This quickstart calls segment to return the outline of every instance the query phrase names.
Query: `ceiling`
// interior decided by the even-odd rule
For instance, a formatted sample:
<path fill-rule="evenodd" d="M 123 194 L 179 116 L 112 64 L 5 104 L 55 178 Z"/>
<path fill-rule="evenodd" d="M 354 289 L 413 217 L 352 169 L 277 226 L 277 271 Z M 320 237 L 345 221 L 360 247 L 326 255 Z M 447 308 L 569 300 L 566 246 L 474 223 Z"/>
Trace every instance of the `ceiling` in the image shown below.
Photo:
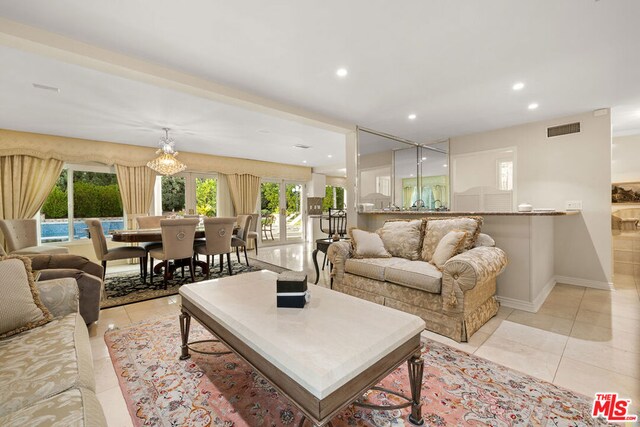
<path fill-rule="evenodd" d="M 348 123 L 357 124 L 419 142 L 430 141 L 613 106 L 613 127 L 616 134 L 640 133 L 640 57 L 638 53 L 640 2 L 636 0 L 484 0 L 478 3 L 455 0 L 406 0 L 402 3 L 379 0 L 327 0 L 320 2 L 285 0 L 274 2 L 250 1 L 192 0 L 187 4 L 166 0 L 90 2 L 75 0 L 0 0 L 0 16 L 163 66 Z M 153 145 L 158 128 L 168 124 L 175 127 L 179 150 L 227 153 L 239 150 L 247 157 L 326 167 L 344 162 L 335 151 L 342 134 L 235 109 L 236 107 L 134 82 L 113 83 L 114 76 L 3 48 L 0 59 L 12 63 L 11 69 L 0 67 L 3 93 L 9 85 L 10 95 L 0 94 L 1 102 L 20 100 L 12 108 L 1 106 L 0 127 L 9 127 L 6 121 L 39 128 L 41 132 L 62 134 L 77 133 L 87 138 Z M 25 77 L 62 88 L 57 100 L 39 102 L 48 95 L 13 86 Z M 289 148 L 297 138 L 323 150 L 301 154 Z M 339 67 L 345 67 L 349 74 L 341 79 L 334 74 Z M 525 88 L 516 92 L 511 87 L 516 82 L 524 82 Z M 535 111 L 526 108 L 533 101 L 540 105 Z M 14 109 L 16 117 L 6 118 Z M 406 117 L 413 112 L 415 121 Z"/>
<path fill-rule="evenodd" d="M 34 132 L 155 147 L 163 134 L 162 127 L 172 128 L 171 135 L 176 141 L 176 150 L 311 166 L 330 166 L 345 163 L 344 135 L 219 102 L 119 77 L 26 52 L 0 46 L 0 64 L 12 64 L 9 69 L 3 67 L 0 73 L 0 128 L 14 129 Z M 59 88 L 59 93 L 33 88 L 33 82 Z M 308 149 L 293 148 L 300 144 L 312 147 Z"/>

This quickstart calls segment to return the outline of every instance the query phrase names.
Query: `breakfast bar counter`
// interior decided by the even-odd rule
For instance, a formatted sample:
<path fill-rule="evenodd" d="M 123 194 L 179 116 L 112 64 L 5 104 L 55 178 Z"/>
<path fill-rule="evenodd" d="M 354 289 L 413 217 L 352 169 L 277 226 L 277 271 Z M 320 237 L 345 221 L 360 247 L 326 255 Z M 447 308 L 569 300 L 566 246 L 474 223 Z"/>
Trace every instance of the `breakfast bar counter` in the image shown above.
<path fill-rule="evenodd" d="M 496 246 L 506 251 L 509 261 L 507 268 L 497 279 L 497 297 L 502 305 L 531 312 L 537 311 L 553 288 L 557 280 L 563 281 L 562 277 L 555 276 L 554 227 L 562 227 L 565 221 L 578 221 L 582 213 L 578 211 L 553 211 L 549 210 L 529 212 L 494 212 L 410 211 L 372 210 L 358 214 L 358 228 L 374 231 L 382 227 L 385 221 L 392 219 L 418 219 L 430 217 L 479 216 L 483 218 L 482 232 L 491 236 L 495 240 Z"/>

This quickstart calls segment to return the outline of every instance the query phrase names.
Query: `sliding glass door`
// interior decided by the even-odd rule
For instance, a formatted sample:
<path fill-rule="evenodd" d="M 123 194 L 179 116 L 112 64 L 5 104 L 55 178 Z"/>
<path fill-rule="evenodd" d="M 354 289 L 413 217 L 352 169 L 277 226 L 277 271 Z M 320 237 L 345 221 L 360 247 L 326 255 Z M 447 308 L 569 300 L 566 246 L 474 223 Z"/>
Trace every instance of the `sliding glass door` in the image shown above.
<path fill-rule="evenodd" d="M 261 225 L 260 230 L 262 243 L 266 245 L 299 242 L 304 241 L 304 226 L 305 222 L 304 203 L 304 187 L 302 183 L 271 180 L 264 180 L 261 184 L 261 196 L 260 205 Z"/>

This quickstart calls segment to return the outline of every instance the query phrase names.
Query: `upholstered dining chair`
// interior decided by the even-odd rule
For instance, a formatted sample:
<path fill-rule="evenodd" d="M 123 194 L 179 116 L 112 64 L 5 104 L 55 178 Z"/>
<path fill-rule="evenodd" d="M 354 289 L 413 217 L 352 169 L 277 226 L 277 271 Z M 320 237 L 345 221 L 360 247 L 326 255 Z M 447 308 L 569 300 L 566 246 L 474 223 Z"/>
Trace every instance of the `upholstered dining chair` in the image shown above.
<path fill-rule="evenodd" d="M 137 216 L 136 219 L 138 229 L 160 229 L 160 221 L 166 217 L 162 216 Z M 144 242 L 139 245 L 145 249 L 148 258 L 149 251 L 153 249 L 157 249 L 162 247 L 162 242 Z M 147 266 L 144 267 L 147 268 Z"/>
<path fill-rule="evenodd" d="M 8 254 L 23 255 L 52 254 L 67 254 L 69 250 L 65 247 L 47 245 L 37 245 L 37 221 L 34 219 L 17 219 L 13 220 L 0 220 L 0 229 L 5 238 Z"/>
<path fill-rule="evenodd" d="M 257 230 L 259 219 L 259 214 L 251 214 L 251 223 L 250 228 L 247 235 L 247 240 L 249 241 L 253 240 L 256 256 L 258 253 L 258 242 L 259 234 Z"/>
<path fill-rule="evenodd" d="M 189 262 L 191 279 L 195 283 L 195 275 L 193 255 L 194 253 L 194 240 L 196 228 L 199 222 L 199 219 L 192 219 L 165 219 L 160 221 L 160 225 L 162 237 L 162 248 L 153 249 L 149 252 L 151 273 L 150 274 L 151 282 L 153 282 L 153 265 L 154 259 L 162 260 L 164 265 L 164 287 L 166 290 L 169 274 L 169 260 L 179 260 L 183 262 Z"/>
<path fill-rule="evenodd" d="M 136 221 L 139 229 L 159 229 L 161 220 L 166 218 L 163 216 L 137 216 Z"/>
<path fill-rule="evenodd" d="M 205 238 L 204 244 L 196 244 L 194 247 L 196 254 L 206 255 L 207 265 L 211 267 L 210 258 L 213 255 L 215 260 L 215 255 L 219 255 L 220 271 L 223 272 L 223 255 L 226 254 L 229 275 L 232 275 L 232 270 L 230 258 L 232 237 L 234 225 L 236 221 L 235 217 L 228 218 L 218 217 L 204 218 Z"/>
<path fill-rule="evenodd" d="M 146 283 L 146 258 L 147 254 L 144 248 L 137 246 L 125 246 L 108 249 L 107 244 L 102 225 L 99 219 L 86 219 L 85 223 L 87 226 L 96 256 L 102 263 L 103 269 L 103 275 L 102 279 L 104 280 L 106 273 L 107 262 L 117 260 L 139 258 L 140 264 L 140 272 L 143 282 Z"/>
<path fill-rule="evenodd" d="M 238 262 L 240 262 L 239 248 L 243 248 L 245 259 L 247 266 L 249 265 L 246 246 L 247 246 L 247 242 L 249 230 L 251 225 L 252 215 L 238 215 L 237 219 L 237 223 L 239 228 L 237 234 L 232 237 L 231 245 L 236 251 Z"/>

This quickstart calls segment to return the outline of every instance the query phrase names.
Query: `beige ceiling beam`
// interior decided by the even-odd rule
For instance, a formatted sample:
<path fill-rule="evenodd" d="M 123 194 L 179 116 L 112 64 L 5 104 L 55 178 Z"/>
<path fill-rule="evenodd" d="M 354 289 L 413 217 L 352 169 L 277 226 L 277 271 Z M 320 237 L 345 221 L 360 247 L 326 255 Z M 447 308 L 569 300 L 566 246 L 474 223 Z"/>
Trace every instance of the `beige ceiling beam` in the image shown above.
<path fill-rule="evenodd" d="M 10 47 L 50 57 L 69 63 L 149 84 L 240 107 L 334 132 L 344 133 L 353 132 L 355 125 L 282 103 L 210 81 L 129 56 L 87 44 L 76 40 L 0 17 L 0 44 Z"/>

